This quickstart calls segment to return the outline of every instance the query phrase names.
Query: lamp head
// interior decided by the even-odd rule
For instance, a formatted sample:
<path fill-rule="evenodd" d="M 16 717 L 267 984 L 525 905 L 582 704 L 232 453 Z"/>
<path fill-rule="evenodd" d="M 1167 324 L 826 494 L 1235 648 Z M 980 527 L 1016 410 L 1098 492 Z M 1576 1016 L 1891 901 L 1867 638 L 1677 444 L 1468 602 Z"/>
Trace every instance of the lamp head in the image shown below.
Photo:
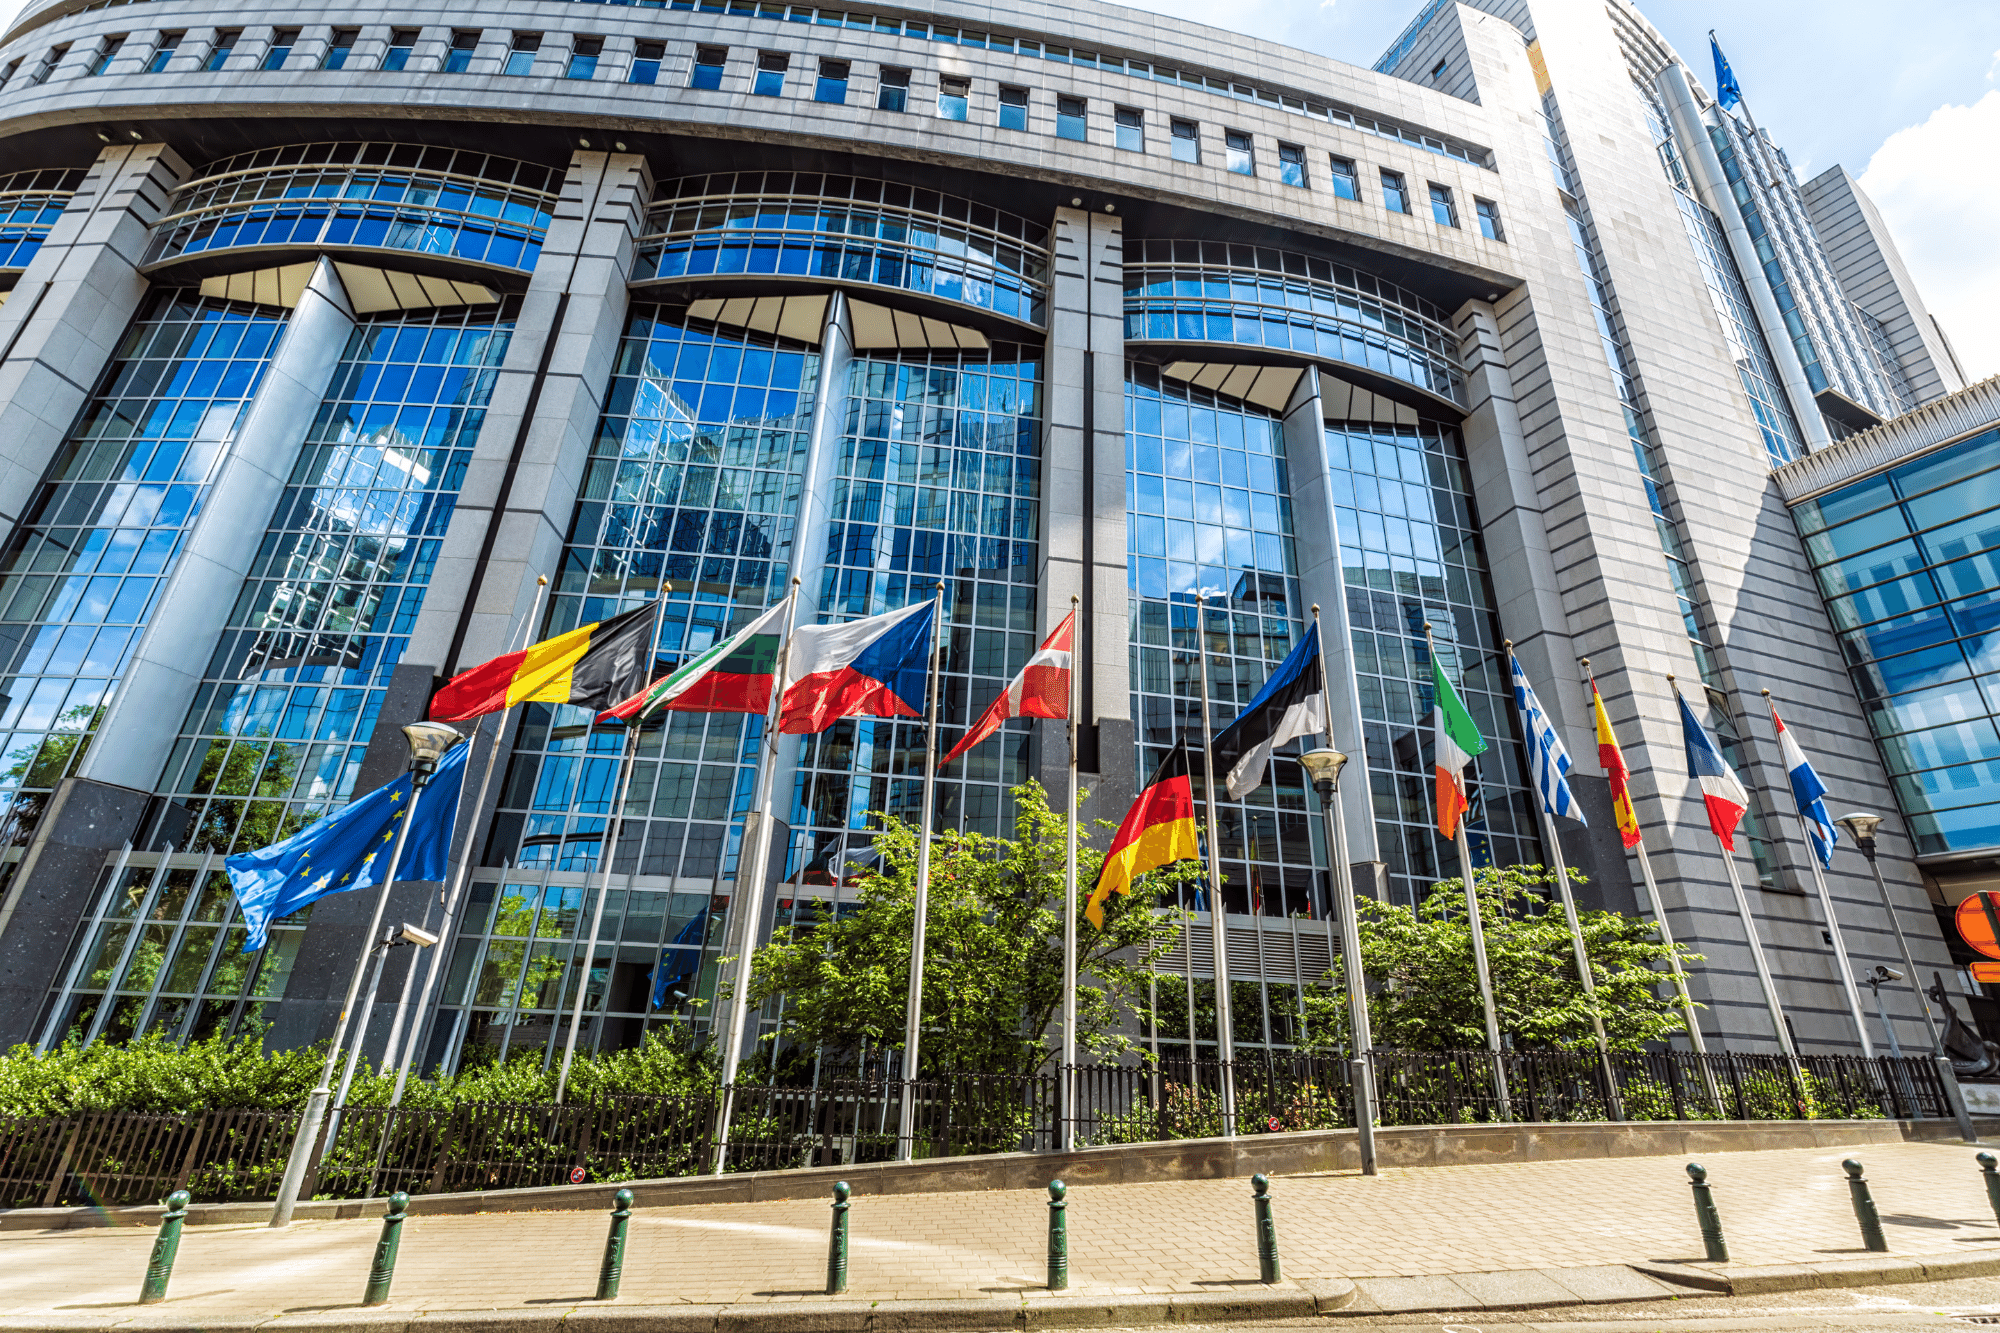
<path fill-rule="evenodd" d="M 1884 821 L 1883 817 L 1871 814 L 1855 812 L 1844 815 L 1833 822 L 1846 831 L 1863 853 L 1872 857 L 1878 828 Z"/>
<path fill-rule="evenodd" d="M 1328 747 L 1319 747 L 1307 751 L 1300 756 L 1300 763 L 1305 769 L 1310 780 L 1317 786 L 1321 784 L 1337 787 L 1339 776 L 1348 760 L 1348 755 Z"/>
<path fill-rule="evenodd" d="M 410 769 L 415 773 L 418 785 L 422 785 L 435 770 L 441 757 L 464 737 L 457 730 L 442 723 L 420 721 L 402 727 L 408 748 Z"/>
<path fill-rule="evenodd" d="M 439 940 L 439 935 L 407 922 L 402 924 L 396 936 L 401 942 L 424 948 L 435 946 Z"/>

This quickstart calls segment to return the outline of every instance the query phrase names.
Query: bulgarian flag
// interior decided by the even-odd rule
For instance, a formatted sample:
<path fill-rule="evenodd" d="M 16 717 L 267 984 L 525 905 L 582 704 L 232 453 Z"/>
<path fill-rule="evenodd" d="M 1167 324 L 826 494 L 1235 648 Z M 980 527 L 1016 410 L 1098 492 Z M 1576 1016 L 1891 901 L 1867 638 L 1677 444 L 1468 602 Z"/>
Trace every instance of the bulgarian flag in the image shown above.
<path fill-rule="evenodd" d="M 1614 818 L 1623 846 L 1630 848 L 1638 845 L 1643 839 L 1629 789 L 1629 770 L 1610 725 L 1601 695 L 1593 678 L 1591 689 L 1600 762 L 1605 771 L 1612 797 Z"/>
<path fill-rule="evenodd" d="M 1484 752 L 1487 746 L 1442 669 L 1437 657 L 1433 652 L 1436 805 L 1439 831 L 1447 839 L 1455 837 L 1460 818 L 1469 807 L 1464 778 L 1464 768 L 1472 757 Z"/>
<path fill-rule="evenodd" d="M 698 713 L 768 713 L 786 619 L 795 592 L 735 633 L 710 646 L 675 670 L 605 711 L 625 721 L 647 718 L 658 712 L 671 711 Z"/>

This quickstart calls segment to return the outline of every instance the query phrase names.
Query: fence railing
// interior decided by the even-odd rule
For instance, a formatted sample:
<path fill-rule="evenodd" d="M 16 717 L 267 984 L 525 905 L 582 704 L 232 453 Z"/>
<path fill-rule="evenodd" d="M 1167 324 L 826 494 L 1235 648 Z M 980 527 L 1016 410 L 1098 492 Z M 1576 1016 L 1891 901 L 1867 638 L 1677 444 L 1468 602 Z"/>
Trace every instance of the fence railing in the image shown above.
<path fill-rule="evenodd" d="M 1055 1149 L 1067 1120 L 1081 1146 L 1215 1137 L 1228 1132 L 1224 1076 L 1234 1088 L 1234 1132 L 1248 1135 L 1353 1125 L 1352 1064 L 1340 1055 L 1298 1055 L 1216 1062 L 1181 1060 L 1073 1067 L 1073 1105 L 1064 1110 L 1060 1070 L 1029 1074 L 943 1074 L 907 1083 L 883 1068 L 821 1068 L 808 1084 L 740 1085 L 732 1093 L 725 1170 L 741 1171 L 888 1161 L 898 1157 L 901 1104 L 907 1086 L 915 1124 L 910 1156 L 925 1158 Z M 1377 1123 L 1388 1126 L 1467 1123 L 1948 1117 L 1952 1114 L 1936 1064 L 1927 1059 L 1630 1052 L 1605 1059 L 1593 1052 L 1373 1052 Z M 342 1112 L 307 1187 L 314 1198 L 357 1198 L 695 1175 L 715 1169 L 718 1096 L 707 1090 L 684 1096 L 622 1096 L 569 1105 L 464 1103 L 445 1110 L 351 1107 Z M 297 1111 L 212 1111 L 181 1116 L 104 1112 L 48 1119 L 0 1118 L 0 1207 L 147 1204 L 181 1188 L 203 1202 L 262 1200 L 274 1196 L 299 1118 Z"/>

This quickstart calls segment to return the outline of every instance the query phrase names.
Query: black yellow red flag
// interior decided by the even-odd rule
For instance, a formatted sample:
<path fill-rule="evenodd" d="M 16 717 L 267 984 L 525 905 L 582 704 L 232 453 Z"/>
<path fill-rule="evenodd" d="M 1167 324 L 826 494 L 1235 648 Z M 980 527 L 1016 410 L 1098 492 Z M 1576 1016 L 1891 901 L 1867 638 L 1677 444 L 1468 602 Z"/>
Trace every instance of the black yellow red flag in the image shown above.
<path fill-rule="evenodd" d="M 1103 905 L 1111 894 L 1129 895 L 1132 882 L 1145 873 L 1180 860 L 1199 858 L 1200 854 L 1188 755 L 1184 742 L 1171 751 L 1134 802 L 1113 839 L 1084 913 L 1093 926 L 1103 926 Z"/>
<path fill-rule="evenodd" d="M 660 602 L 655 602 L 492 659 L 453 678 L 433 697 L 429 716 L 438 721 L 457 721 L 482 716 L 525 702 L 569 703 L 605 710 L 643 689 L 649 679 Z"/>

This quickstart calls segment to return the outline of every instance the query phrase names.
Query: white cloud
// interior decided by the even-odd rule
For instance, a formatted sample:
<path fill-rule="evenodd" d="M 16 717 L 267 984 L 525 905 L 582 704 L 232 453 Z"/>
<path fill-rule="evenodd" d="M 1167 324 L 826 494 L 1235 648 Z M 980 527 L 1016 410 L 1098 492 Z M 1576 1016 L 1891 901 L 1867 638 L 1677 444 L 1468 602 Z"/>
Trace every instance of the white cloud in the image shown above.
<path fill-rule="evenodd" d="M 1993 314 L 2000 306 L 2000 247 L 1994 246 L 1995 219 L 2000 217 L 2000 172 L 1996 171 L 1996 145 L 2000 145 L 2000 90 L 1993 90 L 1969 106 L 1946 104 L 1935 109 L 1926 120 L 1893 133 L 1875 153 L 1859 180 L 1880 209 L 1929 308 L 1948 333 L 1968 377 L 1975 380 L 2000 372 L 2000 323 Z"/>

